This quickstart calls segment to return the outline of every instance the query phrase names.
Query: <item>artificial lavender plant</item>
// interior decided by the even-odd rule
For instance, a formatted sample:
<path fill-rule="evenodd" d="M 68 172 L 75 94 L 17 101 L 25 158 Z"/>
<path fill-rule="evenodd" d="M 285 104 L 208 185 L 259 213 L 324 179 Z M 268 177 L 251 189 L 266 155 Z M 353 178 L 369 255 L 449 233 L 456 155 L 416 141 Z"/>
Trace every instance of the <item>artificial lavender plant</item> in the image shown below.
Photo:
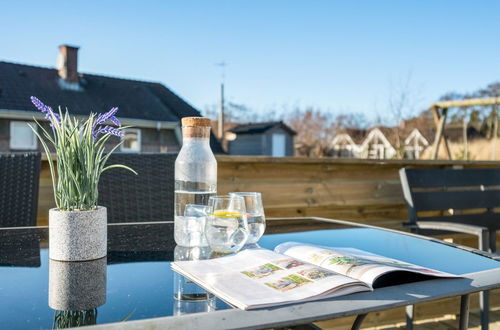
<path fill-rule="evenodd" d="M 98 201 L 98 184 L 101 174 L 108 169 L 119 167 L 127 169 L 137 174 L 134 170 L 126 166 L 117 164 L 105 166 L 110 154 L 122 143 L 117 143 L 109 152 L 105 154 L 105 143 L 112 136 L 123 137 L 123 128 L 116 116 L 118 108 L 113 108 L 105 113 L 96 115 L 91 113 L 87 119 L 83 121 L 69 115 L 67 110 L 64 114 L 59 108 L 59 113 L 54 112 L 51 107 L 45 105 L 37 98 L 32 96 L 31 101 L 44 114 L 52 129 L 52 135 L 35 119 L 39 132 L 35 127 L 30 126 L 40 141 L 47 156 L 49 162 L 56 205 L 59 210 L 66 211 L 89 210 L 96 209 Z M 52 145 L 56 153 L 57 167 L 56 171 L 49 145 Z M 106 125 L 109 120 L 114 126 Z"/>

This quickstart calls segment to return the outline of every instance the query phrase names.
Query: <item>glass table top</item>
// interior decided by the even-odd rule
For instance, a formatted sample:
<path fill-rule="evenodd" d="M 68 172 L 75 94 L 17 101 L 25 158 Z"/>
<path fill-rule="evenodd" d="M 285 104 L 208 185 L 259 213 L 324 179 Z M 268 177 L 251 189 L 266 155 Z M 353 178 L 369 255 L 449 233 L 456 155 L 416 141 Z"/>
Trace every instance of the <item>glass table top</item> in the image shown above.
<path fill-rule="evenodd" d="M 104 304 L 79 316 L 85 318 L 84 324 L 97 324 L 184 314 L 183 308 L 174 297 L 174 288 L 181 278 L 170 269 L 170 263 L 174 258 L 175 245 L 172 233 L 173 223 L 108 225 L 108 257 L 104 260 L 86 263 L 66 263 L 50 261 L 48 257 L 48 228 L 10 229 L 0 229 L 0 329 L 33 329 L 61 327 L 68 323 L 61 322 L 61 313 L 49 307 L 49 278 L 52 286 L 51 301 L 53 307 L 66 298 L 63 294 L 69 289 L 61 285 L 72 276 L 78 276 L 75 283 L 77 292 L 72 299 L 80 299 L 83 305 L 86 301 L 103 299 Z M 293 241 L 340 247 L 352 247 L 423 266 L 457 274 L 462 274 L 500 267 L 497 261 L 450 246 L 402 234 L 371 228 L 347 227 L 328 224 L 326 229 L 301 232 L 274 233 L 264 235 L 259 243 L 261 247 L 272 249 L 282 242 Z M 210 302 L 210 310 L 232 308 L 216 298 Z M 66 313 L 65 318 L 77 317 Z"/>

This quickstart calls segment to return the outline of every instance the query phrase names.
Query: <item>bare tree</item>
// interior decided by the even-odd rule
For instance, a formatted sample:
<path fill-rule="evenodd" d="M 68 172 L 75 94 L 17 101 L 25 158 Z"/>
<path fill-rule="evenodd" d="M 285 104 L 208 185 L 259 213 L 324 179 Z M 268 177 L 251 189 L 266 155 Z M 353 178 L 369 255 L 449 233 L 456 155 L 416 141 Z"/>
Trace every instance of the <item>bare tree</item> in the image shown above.
<path fill-rule="evenodd" d="M 404 156 L 404 144 L 403 140 L 404 128 L 404 121 L 415 115 L 417 107 L 421 101 L 420 89 L 415 88 L 412 82 L 412 73 L 408 72 L 405 76 L 402 76 L 395 81 L 390 80 L 389 84 L 388 109 L 393 121 L 395 122 L 396 153 L 396 157 L 402 159 Z"/>
<path fill-rule="evenodd" d="M 358 113 L 341 113 L 334 117 L 330 113 L 309 107 L 304 109 L 297 108 L 287 116 L 287 122 L 297 133 L 295 140 L 297 154 L 300 156 L 313 157 L 324 157 L 329 155 L 331 151 L 331 143 L 334 137 L 340 130 L 347 129 L 365 129 L 367 126 L 367 121 L 365 115 Z"/>
<path fill-rule="evenodd" d="M 244 123 L 257 122 L 277 120 L 279 116 L 277 112 L 273 109 L 268 109 L 264 111 L 256 111 L 250 107 L 244 104 L 232 102 L 231 101 L 226 103 L 225 107 L 224 118 L 224 122 L 239 123 Z M 215 104 L 211 104 L 213 105 L 205 106 L 203 113 L 205 116 L 213 120 L 217 120 L 217 115 L 219 110 L 219 106 Z"/>
<path fill-rule="evenodd" d="M 298 155 L 310 157 L 322 157 L 324 156 L 333 136 L 331 115 L 312 108 L 307 108 L 303 110 L 297 107 L 293 112 L 288 115 L 287 122 L 297 133 L 295 140 L 296 148 Z"/>
<path fill-rule="evenodd" d="M 337 115 L 334 120 L 333 126 L 338 129 L 367 129 L 369 123 L 365 115 L 362 113 L 342 113 Z"/>

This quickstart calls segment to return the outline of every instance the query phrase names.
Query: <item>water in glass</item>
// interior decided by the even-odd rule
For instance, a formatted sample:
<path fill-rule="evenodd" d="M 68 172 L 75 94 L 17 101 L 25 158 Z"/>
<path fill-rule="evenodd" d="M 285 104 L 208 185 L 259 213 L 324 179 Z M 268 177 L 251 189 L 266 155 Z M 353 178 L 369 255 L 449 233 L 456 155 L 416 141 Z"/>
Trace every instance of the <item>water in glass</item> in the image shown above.
<path fill-rule="evenodd" d="M 223 253 L 231 253 L 239 251 L 247 241 L 248 237 L 248 229 L 244 201 L 242 197 L 236 196 L 216 196 L 209 199 L 209 214 L 206 221 L 205 236 L 210 247 L 214 252 Z"/>
<path fill-rule="evenodd" d="M 256 243 L 261 238 L 264 233 L 266 224 L 265 219 L 264 210 L 262 202 L 261 194 L 257 192 L 232 192 L 228 194 L 231 196 L 240 196 L 244 199 L 245 203 L 247 217 L 247 221 L 249 230 L 249 236 L 246 243 L 251 244 Z"/>

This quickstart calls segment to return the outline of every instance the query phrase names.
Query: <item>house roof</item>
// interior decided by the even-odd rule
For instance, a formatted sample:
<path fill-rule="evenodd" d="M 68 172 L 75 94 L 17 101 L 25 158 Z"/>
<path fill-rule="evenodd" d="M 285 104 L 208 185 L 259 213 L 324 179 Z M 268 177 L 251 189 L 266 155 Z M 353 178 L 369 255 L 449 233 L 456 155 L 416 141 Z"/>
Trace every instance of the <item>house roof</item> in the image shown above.
<path fill-rule="evenodd" d="M 227 131 L 237 134 L 256 134 L 263 133 L 277 126 L 281 127 L 291 135 L 296 135 L 297 133 L 291 128 L 287 125 L 281 121 L 276 122 L 271 122 L 253 123 L 241 124 Z"/>
<path fill-rule="evenodd" d="M 393 147 L 397 147 L 398 136 L 398 128 L 396 127 L 376 126 L 369 131 L 372 131 L 373 129 L 377 129 L 381 131 L 384 136 Z M 406 136 L 406 132 L 402 131 L 404 132 L 399 132 L 400 135 Z M 400 142 L 403 143 L 403 141 Z"/>
<path fill-rule="evenodd" d="M 418 116 L 404 121 L 403 121 L 402 125 L 404 130 L 403 136 L 407 137 L 414 129 L 418 129 L 418 130 L 426 140 L 430 143 L 434 140 L 436 128 L 432 115 L 429 111 L 425 111 Z"/>
<path fill-rule="evenodd" d="M 445 126 L 445 128 L 444 133 L 449 141 L 454 142 L 459 142 L 463 141 L 463 124 L 459 123 L 460 124 L 453 124 Z M 467 135 L 467 138 L 470 140 L 474 139 L 483 138 L 485 137 L 476 127 L 472 126 L 468 126 L 466 131 Z"/>
<path fill-rule="evenodd" d="M 342 128 L 337 135 L 344 134 L 345 134 L 349 135 L 355 144 L 361 144 L 366 137 L 367 133 L 367 130 L 363 129 L 353 128 Z"/>
<path fill-rule="evenodd" d="M 72 114 L 86 115 L 92 112 L 104 112 L 115 106 L 119 107 L 119 117 L 161 121 L 178 121 L 181 117 L 194 115 L 199 116 L 199 112 L 162 85 L 158 83 L 117 78 L 88 74 L 80 74 L 80 85 L 84 88 L 81 92 L 61 88 L 58 83 L 59 77 L 56 69 L 32 66 L 5 62 L 0 62 L 0 109 L 28 111 L 37 111 L 31 103 L 30 96 L 35 95 L 46 104 L 56 109 L 60 106 L 68 107 Z"/>
<path fill-rule="evenodd" d="M 31 112 L 37 111 L 31 103 L 30 96 L 35 96 L 56 110 L 60 106 L 66 107 L 73 115 L 87 115 L 91 112 L 98 113 L 104 112 L 115 106 L 119 108 L 118 117 L 156 121 L 179 122 L 182 117 L 193 116 L 201 116 L 200 112 L 194 108 L 170 90 L 160 83 L 119 78 L 90 74 L 80 73 L 79 78 L 82 91 L 75 91 L 61 88 L 59 84 L 59 76 L 56 69 L 33 66 L 0 61 L 0 110 L 13 110 Z M 221 147 L 217 140 L 212 137 L 211 145 L 215 153 L 223 152 Z"/>
<path fill-rule="evenodd" d="M 231 122 L 225 121 L 224 124 L 224 132 L 230 132 L 231 129 L 241 124 L 236 122 Z M 219 136 L 218 124 L 218 120 L 212 120 L 211 122 L 212 132 L 213 132 L 215 136 Z"/>

